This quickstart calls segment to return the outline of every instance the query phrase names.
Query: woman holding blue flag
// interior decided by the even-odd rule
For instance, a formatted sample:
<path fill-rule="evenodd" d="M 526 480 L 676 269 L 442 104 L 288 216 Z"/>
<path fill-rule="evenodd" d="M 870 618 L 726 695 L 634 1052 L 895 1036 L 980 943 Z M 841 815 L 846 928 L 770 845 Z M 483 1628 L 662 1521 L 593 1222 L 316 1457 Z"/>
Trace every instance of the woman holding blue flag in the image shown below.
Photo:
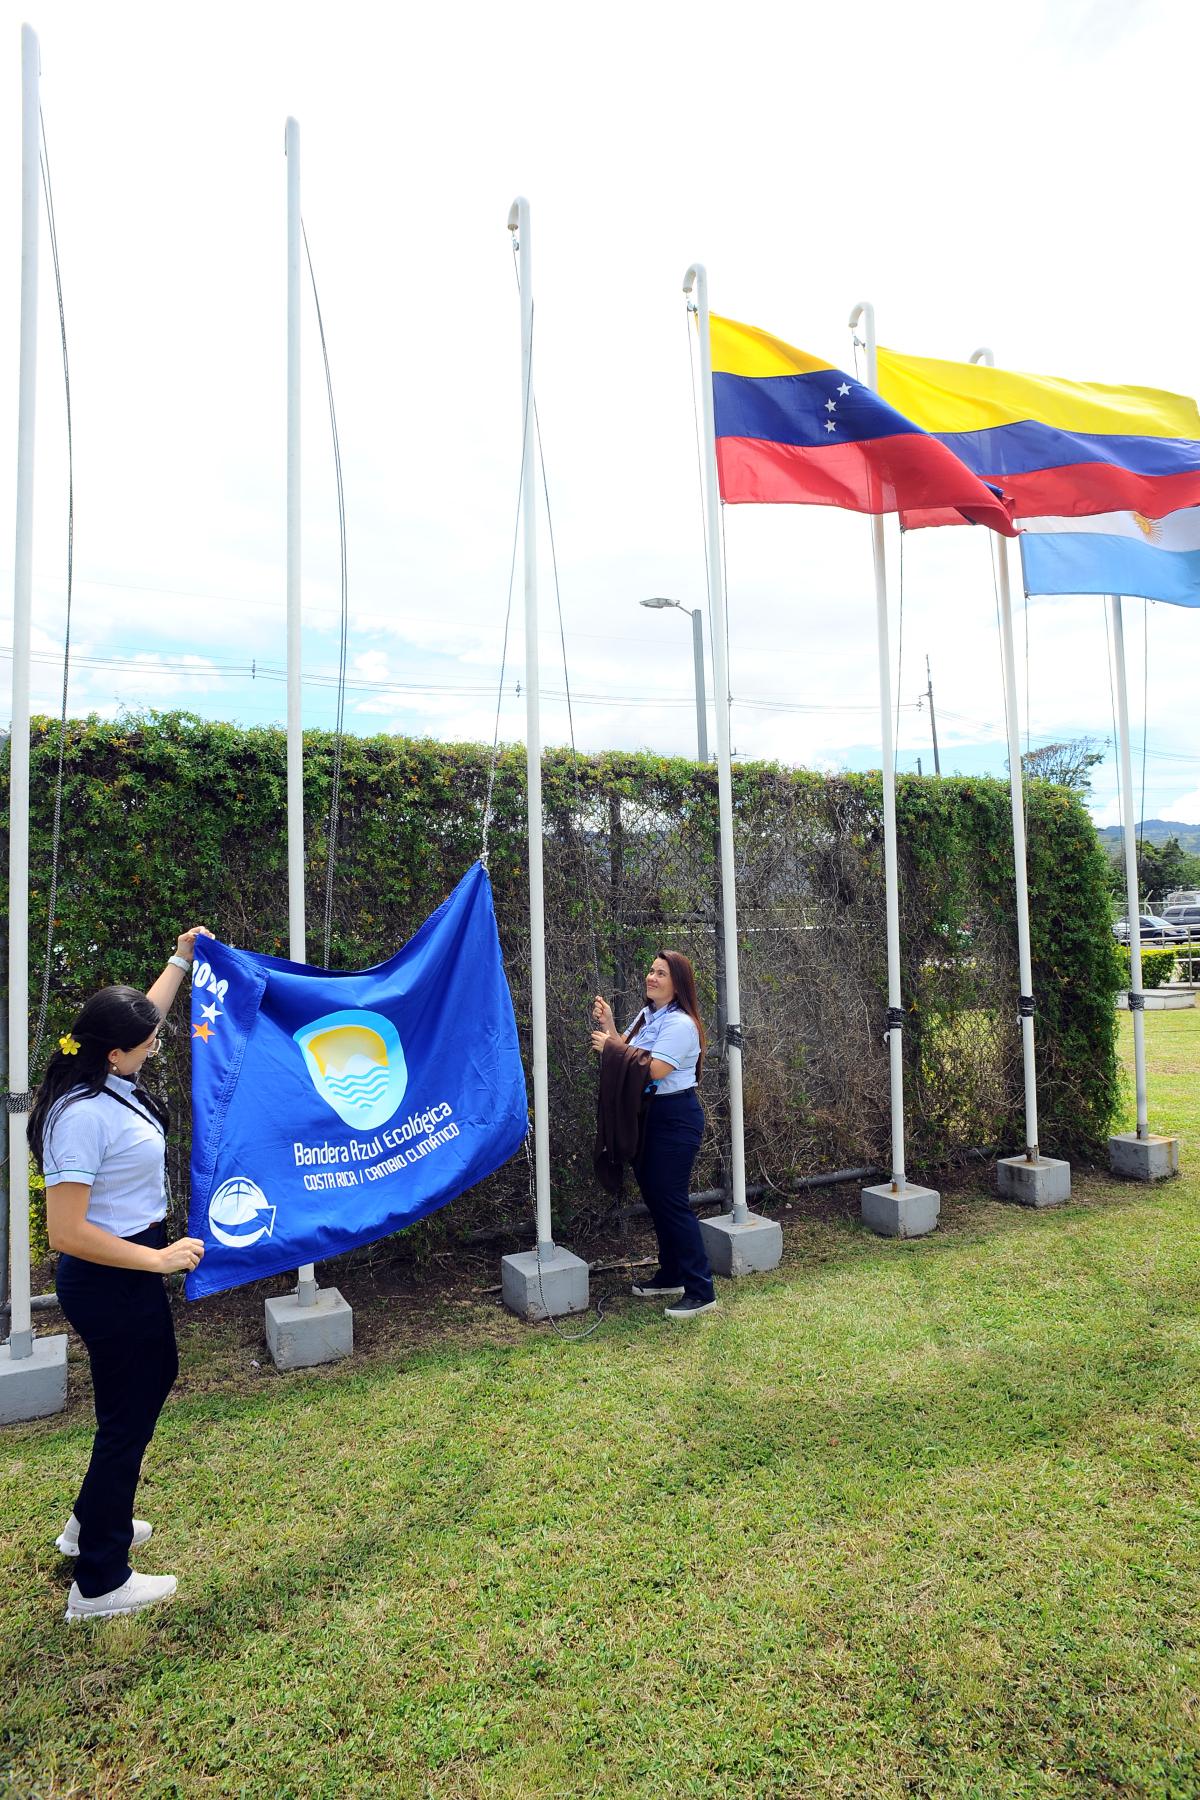
<path fill-rule="evenodd" d="M 205 1247 L 192 1236 L 166 1242 L 165 1107 L 138 1084 L 142 1067 L 158 1050 L 160 1028 L 194 959 L 196 938 L 213 935 L 200 925 L 182 934 L 168 963 L 146 994 L 124 986 L 107 987 L 88 1000 L 52 1055 L 31 1111 L 28 1142 L 45 1178 L 48 1239 L 59 1255 L 55 1286 L 65 1316 L 85 1344 L 91 1368 L 97 1426 L 89 1468 L 57 1547 L 78 1561 L 65 1615 L 68 1620 L 111 1617 L 139 1611 L 175 1593 L 176 1577 L 142 1575 L 129 1568 L 129 1550 L 150 1538 L 151 1525 L 133 1518 L 133 1501 L 145 1450 L 178 1371 L 174 1328 L 162 1276 L 196 1268 Z"/>
<path fill-rule="evenodd" d="M 717 1305 L 711 1269 L 698 1222 L 689 1203 L 690 1179 L 704 1129 L 704 1114 L 696 1092 L 706 1042 L 692 964 L 684 954 L 667 950 L 654 958 L 645 980 L 646 1004 L 623 1035 L 617 1031 L 610 1004 L 599 994 L 594 999 L 592 1046 L 602 1057 L 643 1052 L 650 1058 L 642 1145 L 632 1166 L 659 1240 L 660 1269 L 651 1279 L 632 1286 L 635 1297 L 670 1301 L 664 1316 L 677 1321 L 690 1320 L 714 1309 Z"/>

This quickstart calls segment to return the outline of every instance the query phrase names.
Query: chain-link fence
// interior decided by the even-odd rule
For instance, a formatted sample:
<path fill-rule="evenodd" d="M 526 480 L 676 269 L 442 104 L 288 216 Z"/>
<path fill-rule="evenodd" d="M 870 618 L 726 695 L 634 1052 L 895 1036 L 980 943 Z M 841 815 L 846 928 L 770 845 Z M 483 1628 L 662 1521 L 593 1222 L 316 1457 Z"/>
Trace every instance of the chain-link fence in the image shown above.
<path fill-rule="evenodd" d="M 858 786 L 759 770 L 740 771 L 735 833 L 740 1018 L 744 1039 L 744 1103 L 748 1183 L 786 1190 L 802 1175 L 835 1168 L 886 1165 L 889 1153 L 888 1066 L 884 1037 L 887 983 L 880 822 Z M 700 1087 L 709 1122 L 695 1177 L 698 1187 L 724 1186 L 729 1126 L 723 1039 L 727 1017 L 715 772 L 697 769 L 657 793 L 655 781 L 610 784 L 611 768 L 588 764 L 546 816 L 545 871 L 551 1157 L 560 1196 L 591 1217 L 601 1201 L 585 1177 L 594 1126 L 594 1074 L 589 1042 L 591 997 L 599 985 L 623 1025 L 641 1005 L 645 969 L 659 949 L 679 949 L 693 961 L 710 1043 Z M 1000 922 L 979 894 L 968 869 L 934 918 L 914 882 L 904 882 L 902 921 L 905 961 L 907 1083 L 913 1158 L 953 1159 L 969 1149 L 994 1146 L 1013 1133 L 1021 1099 L 1015 958 Z M 501 928 L 523 1028 L 527 1028 L 528 931 L 516 893 L 501 908 Z"/>

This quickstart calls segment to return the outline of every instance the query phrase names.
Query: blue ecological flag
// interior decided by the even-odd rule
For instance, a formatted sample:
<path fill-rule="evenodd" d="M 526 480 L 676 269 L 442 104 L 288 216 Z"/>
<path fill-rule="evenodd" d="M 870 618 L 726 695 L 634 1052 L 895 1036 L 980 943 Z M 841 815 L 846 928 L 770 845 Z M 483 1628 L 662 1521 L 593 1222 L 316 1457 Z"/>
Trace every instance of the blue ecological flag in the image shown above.
<path fill-rule="evenodd" d="M 500 1166 L 518 1150 L 527 1130 L 527 1095 L 487 873 L 478 863 L 395 957 L 372 969 L 347 973 L 308 967 L 204 939 L 192 979 L 192 1076 L 193 1132 L 189 1233 L 205 1242 L 205 1257 L 184 1288 L 191 1299 L 327 1258 L 398 1231 L 452 1200 Z"/>

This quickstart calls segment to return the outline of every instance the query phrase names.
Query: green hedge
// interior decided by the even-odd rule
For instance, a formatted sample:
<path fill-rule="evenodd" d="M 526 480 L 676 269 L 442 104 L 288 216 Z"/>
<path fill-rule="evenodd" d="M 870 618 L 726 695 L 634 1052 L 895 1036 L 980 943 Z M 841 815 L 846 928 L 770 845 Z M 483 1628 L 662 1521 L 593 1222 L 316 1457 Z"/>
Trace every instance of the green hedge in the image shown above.
<path fill-rule="evenodd" d="M 783 1183 L 802 1170 L 886 1162 L 888 1145 L 881 781 L 877 775 L 825 775 L 744 763 L 733 771 L 749 1179 Z M 65 749 L 61 873 L 53 926 L 47 1045 L 67 1026 L 82 998 L 107 981 L 149 984 L 181 929 L 202 920 L 231 942 L 270 953 L 286 952 L 285 743 L 281 729 L 243 729 L 179 714 L 70 722 Z M 587 1055 L 587 1005 L 598 977 L 628 1014 L 636 1003 L 639 963 L 669 939 L 694 957 L 711 1032 L 716 1010 L 717 781 L 713 767 L 637 753 L 584 757 L 553 749 L 544 756 L 552 1156 L 556 1217 L 604 1211 L 589 1171 L 595 1077 Z M 897 784 L 910 1166 L 938 1166 L 974 1147 L 1020 1147 L 1022 1134 L 1011 818 L 1005 782 L 902 777 Z M 1109 923 L 1107 863 L 1082 803 L 1066 790 L 1028 783 L 1028 852 L 1042 1144 L 1056 1155 L 1090 1155 L 1104 1145 L 1119 1096 L 1112 994 L 1121 981 Z M 486 747 L 379 736 L 345 741 L 330 964 L 360 968 L 390 955 L 427 917 L 478 854 L 490 755 Z M 496 768 L 489 870 L 523 1044 L 529 1031 L 524 749 L 506 746 Z M 40 996 L 58 740 L 57 721 L 33 721 L 31 808 L 30 997 Z M 333 739 L 306 733 L 305 802 L 309 961 L 320 961 Z M 187 1194 L 189 1034 L 177 1025 L 156 1068 L 182 1130 L 172 1134 L 171 1178 L 180 1205 Z M 528 1191 L 523 1157 L 454 1209 L 456 1226 L 527 1219 Z M 701 1186 L 721 1179 L 723 1086 L 715 1052 L 702 1089 L 711 1125 L 695 1178 Z M 410 1234 L 419 1248 L 449 1228 L 443 1215 Z"/>
<path fill-rule="evenodd" d="M 1176 963 L 1176 949 L 1168 947 L 1143 947 L 1141 953 L 1142 986 L 1146 990 L 1155 989 L 1167 984 L 1171 979 Z M 1129 946 L 1117 946 L 1120 971 L 1119 989 L 1128 989 L 1131 979 L 1131 952 Z"/>
<path fill-rule="evenodd" d="M 36 1265 L 48 1258 L 50 1251 L 47 1230 L 44 1181 L 39 1170 L 32 1166 L 31 1160 L 29 1198 L 30 1255 L 32 1264 Z"/>

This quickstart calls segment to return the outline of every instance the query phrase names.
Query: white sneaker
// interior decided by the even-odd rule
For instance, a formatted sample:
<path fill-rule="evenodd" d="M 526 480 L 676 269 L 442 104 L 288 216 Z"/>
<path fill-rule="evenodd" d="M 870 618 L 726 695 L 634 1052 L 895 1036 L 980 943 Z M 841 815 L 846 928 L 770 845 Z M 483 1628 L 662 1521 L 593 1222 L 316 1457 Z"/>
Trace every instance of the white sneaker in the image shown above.
<path fill-rule="evenodd" d="M 131 1614 L 172 1597 L 177 1590 L 177 1580 L 173 1575 L 157 1576 L 142 1575 L 134 1571 L 120 1587 L 106 1594 L 90 1598 L 80 1595 L 77 1583 L 72 1583 L 68 1597 L 65 1620 L 72 1621 L 94 1618 L 108 1618 Z"/>
<path fill-rule="evenodd" d="M 56 1547 L 63 1556 L 74 1558 L 80 1554 L 79 1535 L 79 1523 L 73 1512 L 60 1535 L 55 1541 Z M 147 1521 L 134 1519 L 131 1548 L 136 1548 L 146 1543 L 151 1537 L 153 1528 Z"/>

